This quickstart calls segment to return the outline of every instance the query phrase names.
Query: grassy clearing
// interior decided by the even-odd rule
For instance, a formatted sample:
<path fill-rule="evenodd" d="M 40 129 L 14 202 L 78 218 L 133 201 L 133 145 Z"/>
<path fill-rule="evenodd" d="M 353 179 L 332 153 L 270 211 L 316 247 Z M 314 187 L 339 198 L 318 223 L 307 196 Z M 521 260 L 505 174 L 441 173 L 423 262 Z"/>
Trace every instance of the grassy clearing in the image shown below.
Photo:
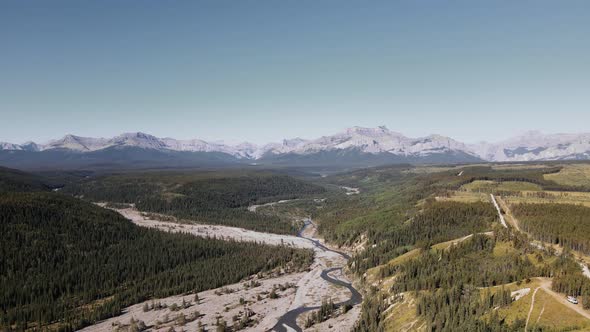
<path fill-rule="evenodd" d="M 488 288 L 491 292 L 499 290 L 503 286 L 507 291 L 513 292 L 525 288 L 530 288 L 531 290 L 528 294 L 506 307 L 498 309 L 498 313 L 500 317 L 504 318 L 507 322 L 512 323 L 518 319 L 522 319 L 526 320 L 530 306 L 533 292 L 541 283 L 534 279 L 531 282 L 518 285 L 516 283 L 512 283 Z"/>
<path fill-rule="evenodd" d="M 498 312 L 499 316 L 503 318 L 508 322 L 512 323 L 518 319 L 522 320 L 526 320 L 529 311 L 531 306 L 532 296 L 536 288 L 539 287 L 539 283 L 534 281 L 533 282 L 519 286 L 515 284 L 510 284 L 510 286 L 506 288 L 512 292 L 523 288 L 530 288 L 530 292 L 519 300 L 514 302 L 508 307 L 499 309 Z M 538 301 L 535 296 L 535 308 L 540 308 Z"/>
<path fill-rule="evenodd" d="M 529 330 L 533 329 L 535 325 L 560 331 L 587 331 L 590 327 L 590 321 L 576 312 L 564 305 L 540 288 L 535 296 L 535 301 L 529 323 Z M 533 294 L 536 288 L 542 284 L 539 280 L 534 278 L 531 282 L 518 285 L 514 283 L 503 285 L 507 290 L 512 292 L 524 288 L 530 288 L 530 292 L 517 301 L 513 302 L 509 307 L 498 309 L 498 314 L 508 322 L 513 322 L 518 319 L 526 321 L 530 308 Z M 488 288 L 492 291 L 497 290 L 500 286 Z"/>
<path fill-rule="evenodd" d="M 489 194 L 492 193 L 500 194 L 508 202 L 512 204 L 523 203 L 547 203 L 570 204 L 578 204 L 590 207 L 590 192 L 572 191 L 544 191 L 540 186 L 533 183 L 517 181 L 506 181 L 502 182 L 492 181 L 478 180 L 464 185 L 458 190 L 450 192 L 450 195 L 436 197 L 440 201 L 453 201 L 467 203 L 471 203 L 479 201 L 489 202 Z M 577 174 L 578 178 L 578 182 L 560 183 L 570 185 L 585 185 L 588 184 L 581 179 L 582 175 L 579 175 L 582 171 L 587 172 L 586 176 L 590 177 L 590 165 L 567 165 L 572 169 L 570 174 Z M 546 174 L 545 177 L 556 176 L 562 172 L 553 174 Z"/>
<path fill-rule="evenodd" d="M 504 257 L 508 256 L 512 254 L 518 253 L 518 250 L 514 248 L 513 244 L 510 242 L 497 242 L 493 250 L 493 253 L 494 257 Z"/>
<path fill-rule="evenodd" d="M 541 164 L 532 165 L 530 164 L 505 164 L 503 165 L 494 165 L 493 164 L 492 169 L 497 170 L 520 170 L 537 169 L 541 169 L 548 168 L 549 166 Z"/>
<path fill-rule="evenodd" d="M 426 324 L 416 313 L 416 300 L 409 292 L 403 294 L 403 299 L 393 304 L 385 313 L 385 331 L 426 331 Z"/>
<path fill-rule="evenodd" d="M 573 186 L 585 186 L 590 185 L 590 164 L 575 164 L 573 165 L 565 165 L 561 171 L 557 173 L 549 174 L 544 174 L 544 179 L 553 181 L 559 184 Z"/>
<path fill-rule="evenodd" d="M 420 254 L 421 249 L 415 249 L 410 251 L 405 254 L 395 258 L 391 260 L 388 264 L 392 266 L 396 266 L 404 263 L 407 261 L 416 257 Z"/>
<path fill-rule="evenodd" d="M 468 191 L 452 191 L 449 197 L 437 197 L 437 200 L 442 201 L 454 201 L 466 203 L 483 202 L 489 202 L 490 198 L 488 194 Z"/>
<path fill-rule="evenodd" d="M 419 167 L 414 167 L 404 171 L 406 173 L 421 174 L 425 174 L 441 172 L 453 170 L 457 170 L 457 172 L 461 172 L 461 167 L 454 167 L 434 166 L 417 166 Z"/>
<path fill-rule="evenodd" d="M 560 204 L 567 204 L 582 205 L 590 207 L 590 192 L 576 192 L 550 191 L 543 192 L 543 195 L 538 195 L 538 192 L 530 191 L 522 191 L 522 196 L 516 196 L 504 197 L 505 201 L 510 204 L 527 203 L 534 203 L 549 204 L 553 203 Z"/>
<path fill-rule="evenodd" d="M 502 182 L 478 180 L 462 186 L 459 191 L 452 191 L 449 197 L 438 197 L 437 199 L 443 201 L 473 202 L 480 201 L 489 201 L 489 193 L 501 192 L 504 199 L 511 204 L 524 203 L 548 203 L 571 204 L 578 204 L 590 207 L 590 192 L 566 191 L 543 191 L 541 187 L 535 184 L 526 182 L 510 181 Z M 590 173 L 590 166 L 582 165 L 571 165 L 579 167 L 584 166 Z M 548 176 L 553 176 L 560 173 L 545 175 Z M 586 183 L 578 183 L 579 186 Z"/>
<path fill-rule="evenodd" d="M 503 285 L 505 289 L 513 292 L 525 288 L 530 288 L 530 292 L 518 300 L 514 302 L 509 306 L 498 310 L 500 317 L 504 318 L 508 322 L 513 322 L 518 319 L 522 319 L 526 320 L 531 303 L 533 293 L 536 288 L 540 286 L 540 281 L 533 279 L 531 282 L 518 285 L 514 283 Z M 503 286 L 496 286 L 494 287 L 489 287 L 490 291 L 497 290 Z"/>
<path fill-rule="evenodd" d="M 520 253 L 514 246 L 512 242 L 497 242 L 494 248 L 493 253 L 494 257 L 507 257 L 513 254 Z M 534 253 L 528 253 L 526 255 L 531 263 L 538 267 L 542 267 L 548 264 L 552 264 L 556 259 L 557 261 L 557 256 L 552 255 L 550 256 L 546 256 L 544 255 L 540 257 Z"/>
<path fill-rule="evenodd" d="M 395 266 L 400 265 L 406 262 L 411 259 L 418 257 L 422 249 L 414 249 L 410 251 L 391 260 L 386 264 L 380 265 L 373 268 L 367 270 L 367 276 L 366 280 L 370 283 L 373 283 L 379 281 L 379 270 L 386 266 Z M 389 278 L 382 286 L 383 290 L 387 290 L 390 286 L 387 281 L 393 282 L 393 278 Z"/>
<path fill-rule="evenodd" d="M 491 181 L 478 180 L 462 186 L 461 189 L 466 191 L 477 192 L 483 192 L 490 193 L 498 191 L 540 191 L 543 189 L 538 185 L 529 182 L 509 181 L 505 181 L 501 182 Z"/>
<path fill-rule="evenodd" d="M 560 303 L 542 289 L 540 289 L 535 298 L 535 305 L 530 320 L 529 325 L 533 327 L 537 321 L 540 326 L 549 327 L 556 330 L 572 330 L 587 331 L 590 326 L 590 321 L 576 312 L 567 308 L 564 304 Z"/>
<path fill-rule="evenodd" d="M 457 239 L 455 239 L 448 241 L 436 244 L 432 246 L 431 247 L 432 250 L 444 250 L 448 249 L 452 246 L 462 242 L 472 237 L 472 235 L 467 235 L 467 236 Z"/>

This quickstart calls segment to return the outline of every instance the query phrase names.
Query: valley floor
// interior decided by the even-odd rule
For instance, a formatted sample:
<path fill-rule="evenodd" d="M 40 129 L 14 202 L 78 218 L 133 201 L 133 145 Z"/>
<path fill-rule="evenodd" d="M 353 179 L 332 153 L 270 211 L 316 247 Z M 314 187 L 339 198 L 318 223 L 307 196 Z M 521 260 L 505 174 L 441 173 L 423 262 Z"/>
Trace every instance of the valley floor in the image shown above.
<path fill-rule="evenodd" d="M 263 331 L 271 330 L 282 316 L 289 311 L 303 306 L 312 307 L 321 305 L 322 301 L 331 299 L 335 304 L 349 299 L 352 295 L 347 288 L 335 285 L 323 279 L 321 275 L 325 269 L 347 265 L 345 258 L 321 245 L 315 245 L 310 239 L 316 240 L 316 226 L 310 222 L 301 235 L 308 238 L 257 232 L 233 227 L 194 224 L 180 224 L 172 222 L 150 219 L 134 208 L 116 210 L 137 225 L 169 232 L 181 232 L 203 237 L 212 237 L 240 241 L 252 241 L 274 245 L 285 245 L 301 248 L 309 248 L 315 251 L 314 261 L 308 271 L 297 273 L 285 273 L 278 271 L 263 276 L 255 275 L 239 283 L 199 293 L 199 303 L 194 302 L 195 294 L 187 294 L 151 300 L 126 308 L 122 315 L 108 319 L 92 326 L 87 327 L 82 331 L 110 331 L 117 326 L 125 328 L 133 321 L 143 321 L 147 327 L 155 331 L 166 331 L 170 328 L 189 330 L 197 330 L 200 324 L 210 329 L 221 319 L 231 325 L 234 318 L 240 319 L 246 312 L 250 312 L 251 318 L 256 323 L 242 330 Z M 360 314 L 360 306 L 358 305 L 344 314 L 313 326 L 306 330 L 313 331 L 321 331 L 330 326 L 339 331 L 346 331 L 351 329 Z M 329 277 L 349 283 L 350 282 L 341 269 L 330 273 Z M 149 308 L 154 302 L 168 305 L 160 310 L 143 310 L 146 304 Z M 304 327 L 305 313 L 297 317 L 297 326 Z M 190 306 L 175 311 L 171 309 L 173 303 L 182 308 L 183 299 Z M 252 282 L 260 283 L 258 287 L 244 287 Z M 274 288 L 278 298 L 272 299 L 270 294 Z M 291 330 L 292 326 L 283 326 L 279 329 Z M 195 311 L 199 314 L 195 320 Z"/>

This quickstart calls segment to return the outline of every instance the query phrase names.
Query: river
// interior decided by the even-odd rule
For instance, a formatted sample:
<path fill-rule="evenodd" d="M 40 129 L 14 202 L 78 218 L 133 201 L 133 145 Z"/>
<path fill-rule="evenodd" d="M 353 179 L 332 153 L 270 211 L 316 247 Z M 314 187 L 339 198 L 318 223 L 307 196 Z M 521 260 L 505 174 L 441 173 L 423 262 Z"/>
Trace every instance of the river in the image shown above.
<path fill-rule="evenodd" d="M 301 306 L 289 311 L 282 316 L 272 330 L 277 332 L 298 331 L 302 331 L 301 327 L 298 326 L 296 321 L 299 316 L 304 313 L 315 310 L 317 310 L 321 307 L 320 306 Z M 337 307 L 348 305 L 354 306 L 362 302 L 362 295 L 353 287 L 351 283 L 332 278 L 329 274 L 335 271 L 342 270 L 345 266 L 337 266 L 324 269 L 321 274 L 321 278 L 330 283 L 339 286 L 347 288 L 351 293 L 351 297 L 347 300 L 336 304 Z M 335 253 L 341 256 L 347 261 L 351 258 L 345 253 L 330 249 L 323 245 L 319 240 L 303 236 L 305 229 L 313 224 L 312 219 L 306 219 L 304 222 L 304 226 L 298 234 L 299 237 L 309 240 L 315 246 L 317 250 L 327 251 Z"/>

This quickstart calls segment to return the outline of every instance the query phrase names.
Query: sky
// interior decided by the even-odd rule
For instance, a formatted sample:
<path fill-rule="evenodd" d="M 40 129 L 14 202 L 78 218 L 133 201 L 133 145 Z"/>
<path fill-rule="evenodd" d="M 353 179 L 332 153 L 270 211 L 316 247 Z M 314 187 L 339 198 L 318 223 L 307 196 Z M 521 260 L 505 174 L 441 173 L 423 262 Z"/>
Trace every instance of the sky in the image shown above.
<path fill-rule="evenodd" d="M 0 1 L 0 141 L 19 143 L 30 140 L 42 143 L 69 133 L 83 136 L 110 137 L 125 132 L 143 131 L 160 137 L 191 138 L 262 143 L 294 137 L 311 138 L 332 134 L 352 126 L 374 127 L 382 125 L 413 138 L 436 133 L 467 142 L 498 141 L 531 129 L 546 132 L 590 132 L 590 1 L 582 1 L 332 1 L 204 1 L 34 1 Z"/>

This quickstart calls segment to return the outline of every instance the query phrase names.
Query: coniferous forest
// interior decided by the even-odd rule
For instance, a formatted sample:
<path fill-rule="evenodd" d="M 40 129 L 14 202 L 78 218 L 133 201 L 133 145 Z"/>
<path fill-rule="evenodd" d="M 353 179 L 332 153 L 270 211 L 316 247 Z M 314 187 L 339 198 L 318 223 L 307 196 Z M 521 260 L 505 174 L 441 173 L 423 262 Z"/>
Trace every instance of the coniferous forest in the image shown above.
<path fill-rule="evenodd" d="M 259 231 L 286 234 L 296 234 L 299 226 L 277 216 L 269 216 L 248 211 L 247 206 L 275 201 L 299 198 L 324 193 L 325 188 L 287 176 L 262 172 L 229 172 L 149 172 L 96 177 L 64 188 L 64 192 L 94 202 L 101 201 L 121 203 L 134 203 L 138 210 L 172 215 L 178 218 L 204 223 L 225 225 L 245 228 Z"/>
<path fill-rule="evenodd" d="M 204 290 L 240 281 L 244 277 L 281 266 L 296 270 L 307 266 L 312 261 L 312 251 L 247 243 L 198 238 L 191 235 L 173 234 L 137 227 L 116 213 L 77 199 L 53 193 L 33 193 L 3 193 L 0 198 L 0 325 L 17 330 L 52 325 L 53 329 L 72 330 L 120 313 L 125 306 L 151 298 Z"/>
<path fill-rule="evenodd" d="M 356 255 L 353 260 L 356 270 L 360 272 L 384 263 L 397 256 L 406 252 L 408 247 L 417 246 L 427 246 L 475 233 L 483 232 L 490 229 L 492 223 L 496 217 L 496 212 L 492 206 L 483 202 L 471 203 L 447 202 L 448 203 L 430 202 L 425 205 L 423 210 L 415 215 L 411 223 L 404 223 L 385 234 L 380 235 L 388 240 L 372 249 Z"/>
<path fill-rule="evenodd" d="M 531 234 L 542 241 L 559 245 L 586 253 L 590 253 L 590 212 L 590 208 L 584 206 L 568 204 L 532 204 L 516 204 L 512 210 L 517 217 L 523 230 Z"/>

